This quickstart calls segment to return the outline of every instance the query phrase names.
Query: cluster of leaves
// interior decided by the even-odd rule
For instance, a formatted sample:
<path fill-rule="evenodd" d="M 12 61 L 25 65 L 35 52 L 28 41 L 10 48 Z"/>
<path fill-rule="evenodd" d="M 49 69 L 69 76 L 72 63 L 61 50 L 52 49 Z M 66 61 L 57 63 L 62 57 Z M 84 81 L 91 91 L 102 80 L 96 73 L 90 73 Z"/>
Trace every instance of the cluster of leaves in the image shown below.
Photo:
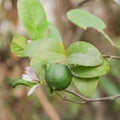
<path fill-rule="evenodd" d="M 100 76 L 105 75 L 109 70 L 109 66 L 107 62 L 102 56 L 98 49 L 89 43 L 81 41 L 76 42 L 74 43 L 66 50 L 62 42 L 62 39 L 57 29 L 54 24 L 50 23 L 47 19 L 43 8 L 39 0 L 19 0 L 17 3 L 18 14 L 21 21 L 26 31 L 32 42 L 29 43 L 27 39 L 24 37 L 19 35 L 14 37 L 12 40 L 11 45 L 11 50 L 16 56 L 23 57 L 29 57 L 30 61 L 30 65 L 39 80 L 44 80 L 45 72 L 45 65 L 52 63 L 66 64 L 69 68 L 73 76 L 72 81 L 78 90 L 84 95 L 88 97 L 92 95 L 96 88 L 98 84 L 99 80 L 98 80 Z M 78 9 L 72 9 L 74 10 L 70 10 L 67 14 L 68 19 L 75 24 L 84 29 L 91 27 L 102 33 L 112 45 L 116 46 L 109 37 L 103 30 L 104 30 L 105 26 L 104 22 L 102 21 L 97 17 L 85 11 Z M 31 83 L 23 80 L 19 80 L 14 83 L 14 86 L 21 85 L 25 85 L 30 87 L 35 84 L 29 84 Z"/>

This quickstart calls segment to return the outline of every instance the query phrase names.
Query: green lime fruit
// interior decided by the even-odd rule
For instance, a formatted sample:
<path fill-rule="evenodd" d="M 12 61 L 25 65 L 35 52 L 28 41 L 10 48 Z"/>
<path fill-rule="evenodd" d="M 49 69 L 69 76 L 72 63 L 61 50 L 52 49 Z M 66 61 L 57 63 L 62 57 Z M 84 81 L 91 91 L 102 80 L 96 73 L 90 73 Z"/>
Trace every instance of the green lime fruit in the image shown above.
<path fill-rule="evenodd" d="M 50 64 L 47 70 L 46 71 L 45 77 L 47 85 L 53 90 L 59 91 L 62 90 L 66 89 L 70 84 L 71 82 L 72 75 L 69 69 L 66 65 L 60 64 Z"/>

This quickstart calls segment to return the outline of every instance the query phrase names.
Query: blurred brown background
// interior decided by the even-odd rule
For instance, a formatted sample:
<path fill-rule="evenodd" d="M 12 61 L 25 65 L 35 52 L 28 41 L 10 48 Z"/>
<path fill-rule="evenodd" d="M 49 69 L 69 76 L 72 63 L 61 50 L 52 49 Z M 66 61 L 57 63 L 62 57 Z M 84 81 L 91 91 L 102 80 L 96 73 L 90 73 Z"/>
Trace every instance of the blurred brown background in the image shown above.
<path fill-rule="evenodd" d="M 83 105 L 78 105 L 74 103 L 65 102 L 53 94 L 54 95 L 50 95 L 47 90 L 43 88 L 39 88 L 34 94 L 28 97 L 26 96 L 28 89 L 21 86 L 13 89 L 11 84 L 13 80 L 19 79 L 24 71 L 24 67 L 28 65 L 29 61 L 25 58 L 18 58 L 13 55 L 10 51 L 9 46 L 10 46 L 10 42 L 14 35 L 21 34 L 27 37 L 27 36 L 19 20 L 17 13 L 16 4 L 17 0 L 0 0 L 0 120 L 120 120 L 120 98 L 112 102 L 108 102 L 95 103 Z M 62 36 L 65 46 L 68 47 L 72 43 L 76 41 L 81 40 L 88 41 L 97 47 L 103 54 L 108 55 L 116 55 L 120 56 L 120 50 L 111 46 L 111 44 L 99 33 L 95 30 L 90 28 L 84 31 L 71 23 L 67 20 L 66 15 L 67 11 L 73 8 L 78 8 L 86 10 L 101 18 L 105 22 L 107 26 L 105 30 L 113 40 L 116 43 L 120 45 L 120 6 L 112 0 L 87 0 L 81 4 L 82 0 L 41 0 L 42 3 L 46 11 L 47 16 L 49 21 L 55 23 L 59 30 Z M 114 95 L 120 92 L 120 60 L 112 60 L 108 62 L 110 63 L 111 68 L 110 72 L 106 76 L 101 78 L 101 81 L 95 94 L 95 97 Z"/>

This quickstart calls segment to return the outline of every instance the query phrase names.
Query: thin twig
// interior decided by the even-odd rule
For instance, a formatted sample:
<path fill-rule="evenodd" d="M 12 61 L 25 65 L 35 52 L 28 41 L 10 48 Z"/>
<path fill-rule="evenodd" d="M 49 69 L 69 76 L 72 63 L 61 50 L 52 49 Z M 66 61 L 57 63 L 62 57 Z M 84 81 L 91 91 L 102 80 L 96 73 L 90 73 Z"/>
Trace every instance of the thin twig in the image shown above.
<path fill-rule="evenodd" d="M 86 102 L 77 101 L 68 99 L 66 98 L 62 98 L 62 100 L 74 103 L 79 104 L 85 104 Z"/>
<path fill-rule="evenodd" d="M 85 97 L 84 96 L 73 91 L 65 90 L 64 91 L 73 95 L 80 98 L 81 99 L 85 101 L 89 101 L 89 98 Z"/>
<path fill-rule="evenodd" d="M 83 101 L 78 101 L 69 99 L 57 93 L 54 93 L 63 100 L 66 101 L 79 104 L 85 104 L 87 102 Z"/>
<path fill-rule="evenodd" d="M 94 99 L 88 98 L 84 96 L 73 91 L 65 90 L 64 91 L 77 97 L 83 100 L 85 105 L 85 103 L 88 103 L 94 102 L 107 101 L 111 101 L 116 99 L 120 97 L 120 94 L 112 96 L 106 97 L 96 98 Z"/>
<path fill-rule="evenodd" d="M 120 94 L 112 96 L 97 98 L 95 99 L 89 99 L 89 102 L 93 102 L 104 101 L 109 101 L 116 100 L 114 99 L 120 98 Z"/>
<path fill-rule="evenodd" d="M 103 55 L 103 57 L 111 59 L 120 59 L 120 56 L 107 55 Z"/>
<path fill-rule="evenodd" d="M 90 1 L 91 0 L 83 0 L 76 6 L 79 7 L 86 3 Z"/>

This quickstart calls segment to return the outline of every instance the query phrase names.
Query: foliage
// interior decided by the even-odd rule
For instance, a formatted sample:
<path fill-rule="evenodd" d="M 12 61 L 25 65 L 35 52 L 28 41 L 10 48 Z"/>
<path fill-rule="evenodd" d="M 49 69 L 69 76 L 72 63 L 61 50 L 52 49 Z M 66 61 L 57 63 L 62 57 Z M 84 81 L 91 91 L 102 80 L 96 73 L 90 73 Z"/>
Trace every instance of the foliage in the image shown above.
<path fill-rule="evenodd" d="M 36 40 L 36 41 L 29 43 L 26 47 L 23 52 L 24 56 L 30 57 L 31 58 L 35 58 L 40 60 L 44 63 L 51 63 L 62 62 L 64 61 L 66 57 L 65 55 L 65 51 L 64 47 L 62 43 L 56 40 L 50 38 L 46 38 L 44 39 Z"/>
<path fill-rule="evenodd" d="M 62 42 L 62 38 L 54 24 L 48 22 L 43 8 L 39 0 L 19 0 L 17 5 L 18 13 L 20 19 L 28 35 L 31 39 L 31 43 L 27 43 L 27 39 L 21 36 L 14 37 L 11 43 L 11 51 L 16 55 L 22 57 L 29 57 L 30 61 L 30 66 L 39 80 L 38 79 L 37 84 L 45 85 L 47 84 L 44 79 L 45 79 L 45 75 L 47 67 L 49 64 L 54 63 L 66 65 L 70 69 L 72 76 L 72 81 L 79 92 L 83 94 L 84 96 L 91 97 L 96 89 L 99 82 L 99 77 L 108 73 L 109 71 L 109 65 L 100 52 L 96 47 L 91 44 L 87 42 L 80 41 L 76 42 L 69 46 L 66 50 Z M 75 24 L 84 29 L 91 27 L 95 29 L 101 33 L 113 46 L 116 46 L 112 41 L 108 35 L 104 32 L 104 28 L 106 27 L 103 21 L 96 16 L 93 15 L 85 11 L 77 9 L 72 9 L 74 10 L 70 10 L 67 14 L 68 19 Z M 21 80 L 19 80 L 14 83 L 14 87 L 18 85 L 25 85 L 31 87 L 32 87 L 33 83 L 35 84 L 33 78 L 33 81 L 26 82 Z M 57 82 L 54 78 L 52 82 Z M 59 73 L 60 72 L 56 73 L 59 77 Z"/>
<path fill-rule="evenodd" d="M 13 84 L 13 88 L 14 88 L 19 85 L 23 85 L 29 87 L 31 87 L 35 85 L 35 83 L 34 83 L 20 79 L 18 80 Z"/>
<path fill-rule="evenodd" d="M 93 15 L 85 11 L 77 9 L 73 9 L 73 10 L 68 11 L 67 16 L 69 20 L 78 26 L 84 29 L 90 28 L 90 27 L 95 29 L 103 35 L 113 46 L 120 47 L 120 46 L 119 46 L 115 44 L 114 43 L 111 39 L 104 31 L 104 29 L 106 26 L 103 21 L 96 16 Z"/>
<path fill-rule="evenodd" d="M 27 39 L 25 37 L 21 36 L 15 36 L 12 41 L 10 46 L 11 50 L 11 52 L 15 54 L 16 56 L 23 57 L 24 56 L 22 51 L 23 51 L 27 44 Z"/>
<path fill-rule="evenodd" d="M 76 87 L 84 96 L 91 97 L 91 94 L 92 96 L 97 86 L 99 81 L 98 82 L 98 78 L 83 78 L 85 79 L 81 78 L 73 77 L 73 79 L 72 79 L 74 84 L 75 84 Z"/>
<path fill-rule="evenodd" d="M 67 50 L 67 64 L 72 65 L 88 66 L 97 66 L 103 64 L 103 58 L 101 54 L 98 50 L 98 49 L 94 47 L 94 46 L 89 43 L 81 41 L 77 42 L 76 42 L 71 45 Z"/>
<path fill-rule="evenodd" d="M 27 33 L 32 40 L 37 40 L 46 36 L 47 35 L 48 27 L 48 22 L 47 22 L 45 13 L 43 8 L 40 2 L 38 1 L 40 0 L 19 0 L 17 6 L 18 10 L 18 14 L 21 21 Z"/>

